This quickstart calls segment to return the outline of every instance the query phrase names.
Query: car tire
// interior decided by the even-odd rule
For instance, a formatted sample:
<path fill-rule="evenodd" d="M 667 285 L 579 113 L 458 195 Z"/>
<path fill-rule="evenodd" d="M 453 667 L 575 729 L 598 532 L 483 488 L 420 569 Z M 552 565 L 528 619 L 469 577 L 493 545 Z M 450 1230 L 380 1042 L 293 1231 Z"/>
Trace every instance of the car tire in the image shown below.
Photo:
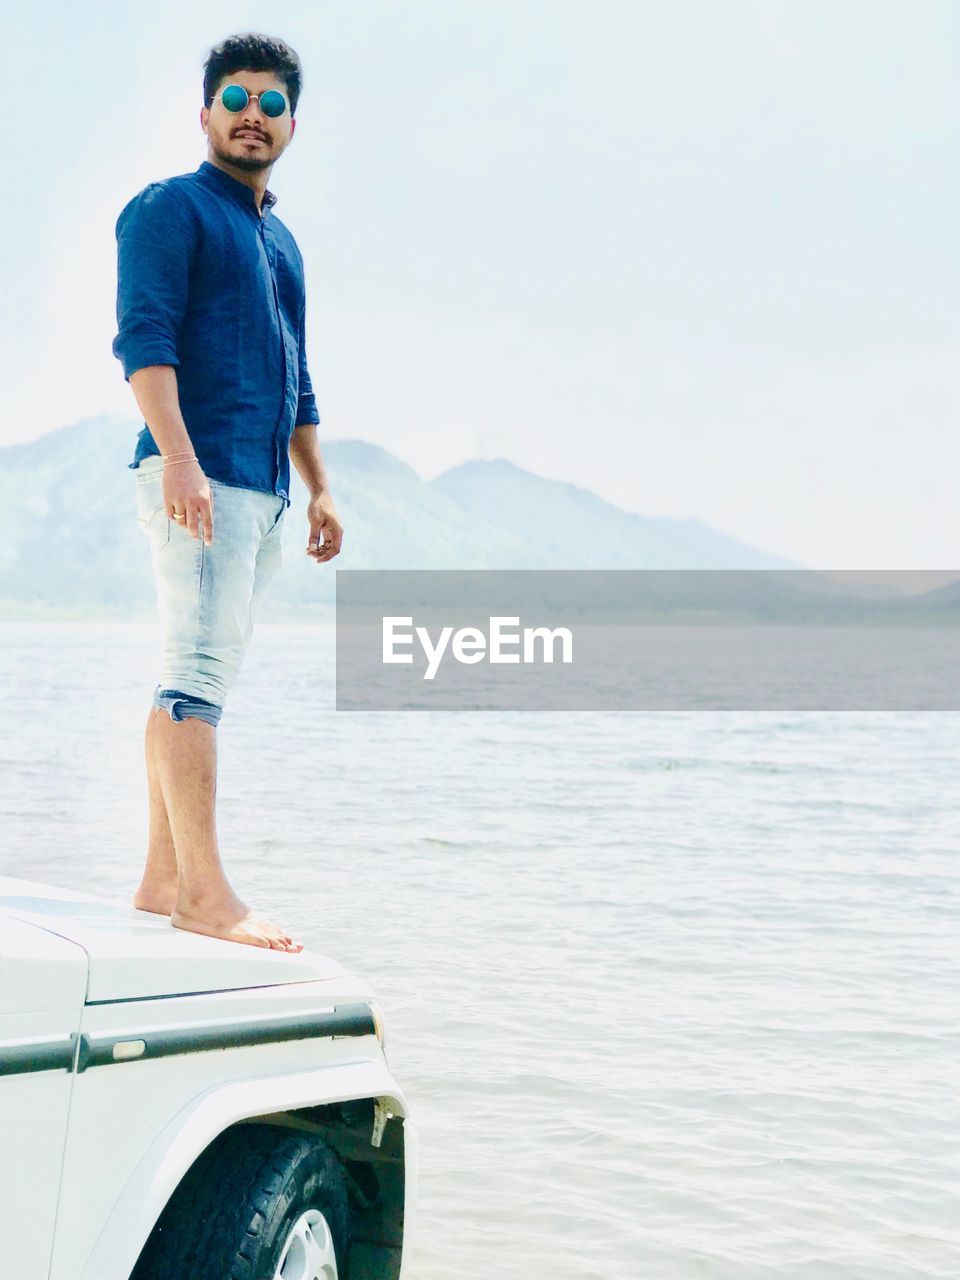
<path fill-rule="evenodd" d="M 341 1165 L 332 1150 L 315 1135 L 263 1124 L 240 1124 L 220 1135 L 195 1161 L 162 1212 L 131 1276 L 131 1280 L 346 1280 L 350 1238 L 348 1198 Z"/>

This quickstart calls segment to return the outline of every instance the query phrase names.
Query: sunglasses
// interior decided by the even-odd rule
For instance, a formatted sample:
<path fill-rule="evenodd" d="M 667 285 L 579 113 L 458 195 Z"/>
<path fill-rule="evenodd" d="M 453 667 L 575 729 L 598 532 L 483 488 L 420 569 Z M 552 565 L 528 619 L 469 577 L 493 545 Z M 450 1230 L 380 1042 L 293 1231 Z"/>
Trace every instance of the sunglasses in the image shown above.
<path fill-rule="evenodd" d="M 266 117 L 277 118 L 286 111 L 288 104 L 284 94 L 275 90 L 269 90 L 261 94 L 250 95 L 241 85 L 232 84 L 225 87 L 220 94 L 214 96 L 213 101 L 219 99 L 226 110 L 232 113 L 238 113 L 244 110 L 251 98 L 257 100 L 261 111 Z"/>

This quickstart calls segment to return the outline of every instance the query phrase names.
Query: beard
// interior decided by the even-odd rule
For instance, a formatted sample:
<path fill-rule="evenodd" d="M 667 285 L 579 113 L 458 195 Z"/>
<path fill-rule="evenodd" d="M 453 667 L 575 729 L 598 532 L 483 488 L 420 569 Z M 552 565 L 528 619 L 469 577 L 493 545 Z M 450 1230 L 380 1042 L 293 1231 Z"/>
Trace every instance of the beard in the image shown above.
<path fill-rule="evenodd" d="M 250 154 L 242 153 L 238 155 L 225 151 L 214 142 L 212 145 L 214 153 L 218 160 L 237 169 L 249 172 L 257 172 L 269 168 L 274 162 L 275 156 L 266 154 L 270 144 L 266 143 L 260 154 Z M 242 139 L 233 139 L 232 142 L 242 142 Z"/>

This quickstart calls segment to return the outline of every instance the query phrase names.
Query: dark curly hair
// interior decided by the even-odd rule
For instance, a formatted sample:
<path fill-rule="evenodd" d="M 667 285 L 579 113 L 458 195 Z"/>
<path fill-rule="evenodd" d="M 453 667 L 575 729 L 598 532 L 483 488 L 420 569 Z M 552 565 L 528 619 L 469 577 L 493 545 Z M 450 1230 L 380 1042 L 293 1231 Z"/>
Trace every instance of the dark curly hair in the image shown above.
<path fill-rule="evenodd" d="M 203 94 L 205 107 L 210 107 L 219 84 L 224 77 L 242 70 L 274 72 L 285 83 L 292 117 L 295 113 L 302 86 L 302 67 L 297 53 L 281 39 L 254 32 L 231 35 L 212 48 L 204 64 Z"/>

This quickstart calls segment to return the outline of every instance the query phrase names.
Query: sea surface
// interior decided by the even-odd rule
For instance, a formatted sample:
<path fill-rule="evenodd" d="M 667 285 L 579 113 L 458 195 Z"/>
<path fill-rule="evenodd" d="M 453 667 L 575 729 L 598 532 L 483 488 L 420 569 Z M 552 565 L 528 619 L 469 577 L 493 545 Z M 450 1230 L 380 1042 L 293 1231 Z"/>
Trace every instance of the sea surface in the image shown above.
<path fill-rule="evenodd" d="M 260 623 L 219 728 L 219 832 L 223 858 L 240 896 L 373 983 L 385 1007 L 389 1064 L 410 1101 L 420 1139 L 419 1197 L 411 1253 L 411 1280 L 948 1280 L 960 1278 L 960 714 L 889 712 L 336 712 L 331 628 Z M 154 625 L 10 624 L 0 625 L 0 871 L 125 899 L 139 880 L 148 829 L 141 737 L 158 668 L 159 637 Z"/>

